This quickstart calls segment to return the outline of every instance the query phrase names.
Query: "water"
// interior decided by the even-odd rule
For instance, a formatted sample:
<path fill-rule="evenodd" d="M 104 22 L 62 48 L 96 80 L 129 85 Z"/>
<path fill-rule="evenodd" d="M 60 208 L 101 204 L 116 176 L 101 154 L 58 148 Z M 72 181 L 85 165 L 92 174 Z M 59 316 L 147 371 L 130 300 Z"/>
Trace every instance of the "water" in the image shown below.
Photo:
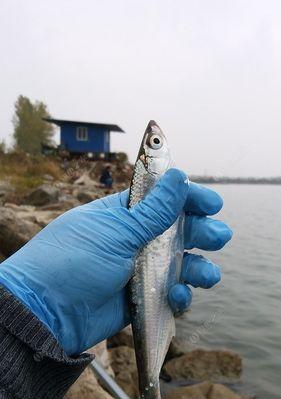
<path fill-rule="evenodd" d="M 211 186 L 224 197 L 224 210 L 220 213 L 219 218 L 224 220 L 230 225 L 234 232 L 233 240 L 227 247 L 218 253 L 204 254 L 210 258 L 222 267 L 223 277 L 222 281 L 218 286 L 206 291 L 201 289 L 194 290 L 194 298 L 191 312 L 186 314 L 183 319 L 178 321 L 177 335 L 188 340 L 194 347 L 225 348 L 237 351 L 243 358 L 242 390 L 247 393 L 256 394 L 259 399 L 281 399 L 281 236 L 281 186 L 229 185 L 215 185 Z"/>

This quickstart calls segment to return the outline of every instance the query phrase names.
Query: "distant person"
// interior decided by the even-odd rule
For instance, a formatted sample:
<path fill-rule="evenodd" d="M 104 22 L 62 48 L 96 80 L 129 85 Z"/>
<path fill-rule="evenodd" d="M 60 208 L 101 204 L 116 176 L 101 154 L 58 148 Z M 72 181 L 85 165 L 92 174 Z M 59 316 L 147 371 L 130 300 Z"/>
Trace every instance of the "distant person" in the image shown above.
<path fill-rule="evenodd" d="M 63 163 L 62 167 L 63 165 L 63 169 L 67 170 L 69 166 L 69 161 L 65 156 L 63 159 Z"/>
<path fill-rule="evenodd" d="M 113 182 L 113 180 L 111 172 L 111 166 L 109 165 L 107 165 L 105 169 L 102 172 L 100 179 L 100 183 L 102 184 L 107 188 L 112 188 Z"/>

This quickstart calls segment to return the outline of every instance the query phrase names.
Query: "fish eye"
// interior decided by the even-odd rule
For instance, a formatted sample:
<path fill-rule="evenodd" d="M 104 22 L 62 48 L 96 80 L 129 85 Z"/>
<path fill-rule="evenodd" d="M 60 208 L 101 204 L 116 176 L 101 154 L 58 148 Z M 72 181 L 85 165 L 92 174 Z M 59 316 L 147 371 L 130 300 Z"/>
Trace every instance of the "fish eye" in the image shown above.
<path fill-rule="evenodd" d="M 149 144 L 152 149 L 160 149 L 162 147 L 163 143 L 162 137 L 156 134 L 154 134 L 150 137 L 149 142 Z"/>

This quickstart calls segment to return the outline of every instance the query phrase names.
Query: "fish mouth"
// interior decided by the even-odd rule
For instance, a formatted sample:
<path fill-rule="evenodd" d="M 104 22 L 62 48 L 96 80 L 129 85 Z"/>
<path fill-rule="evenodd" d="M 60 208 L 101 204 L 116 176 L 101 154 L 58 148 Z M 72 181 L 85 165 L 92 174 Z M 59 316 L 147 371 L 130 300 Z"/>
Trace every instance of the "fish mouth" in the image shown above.
<path fill-rule="evenodd" d="M 165 139 L 165 136 L 162 131 L 158 124 L 153 120 L 150 120 L 145 131 L 142 143 L 143 147 L 144 145 L 148 145 L 149 139 L 152 135 L 156 134 L 160 136 L 164 139 Z"/>
<path fill-rule="evenodd" d="M 138 155 L 138 159 L 140 159 L 149 173 L 154 175 L 154 173 L 153 172 L 148 170 L 148 159 L 153 159 L 153 157 L 147 154 L 147 153 L 146 149 L 149 144 L 149 141 L 152 136 L 156 134 L 159 136 L 163 137 L 164 140 L 165 136 L 162 131 L 158 124 L 153 120 L 150 120 L 148 124 L 144 133 L 140 148 Z"/>
<path fill-rule="evenodd" d="M 147 126 L 145 133 L 153 133 L 155 129 L 155 128 L 162 133 L 162 132 L 159 126 L 154 120 L 150 120 Z"/>

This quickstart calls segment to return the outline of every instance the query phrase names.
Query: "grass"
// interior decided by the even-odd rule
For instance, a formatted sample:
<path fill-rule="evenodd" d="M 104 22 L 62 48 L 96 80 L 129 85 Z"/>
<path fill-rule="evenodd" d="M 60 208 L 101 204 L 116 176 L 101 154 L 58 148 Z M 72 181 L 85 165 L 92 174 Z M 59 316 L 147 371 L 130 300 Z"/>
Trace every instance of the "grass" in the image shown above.
<path fill-rule="evenodd" d="M 93 163 L 82 158 L 70 160 L 67 167 L 62 167 L 62 162 L 61 158 L 50 156 L 44 156 L 40 154 L 36 155 L 30 155 L 18 150 L 11 151 L 5 154 L 0 150 L 0 182 L 4 180 L 10 182 L 14 189 L 14 192 L 5 197 L 7 202 L 21 203 L 25 195 L 33 189 L 39 186 L 45 181 L 45 175 L 53 176 L 54 181 L 65 181 L 72 182 L 78 178 L 83 172 L 88 172 L 91 178 L 98 181 L 102 170 L 108 162 L 102 161 L 97 161 Z M 127 162 L 126 154 L 124 154 L 122 159 L 112 164 L 112 170 L 115 183 L 124 183 L 129 184 L 132 173 L 132 168 Z"/>
<path fill-rule="evenodd" d="M 55 158 L 46 157 L 41 155 L 29 155 L 19 151 L 16 151 L 5 154 L 0 154 L 0 180 L 7 180 L 15 187 L 15 195 L 23 196 L 31 189 L 35 188 L 42 184 L 44 179 L 44 175 L 48 175 L 52 176 L 54 180 L 60 180 L 63 174 L 59 161 Z"/>

